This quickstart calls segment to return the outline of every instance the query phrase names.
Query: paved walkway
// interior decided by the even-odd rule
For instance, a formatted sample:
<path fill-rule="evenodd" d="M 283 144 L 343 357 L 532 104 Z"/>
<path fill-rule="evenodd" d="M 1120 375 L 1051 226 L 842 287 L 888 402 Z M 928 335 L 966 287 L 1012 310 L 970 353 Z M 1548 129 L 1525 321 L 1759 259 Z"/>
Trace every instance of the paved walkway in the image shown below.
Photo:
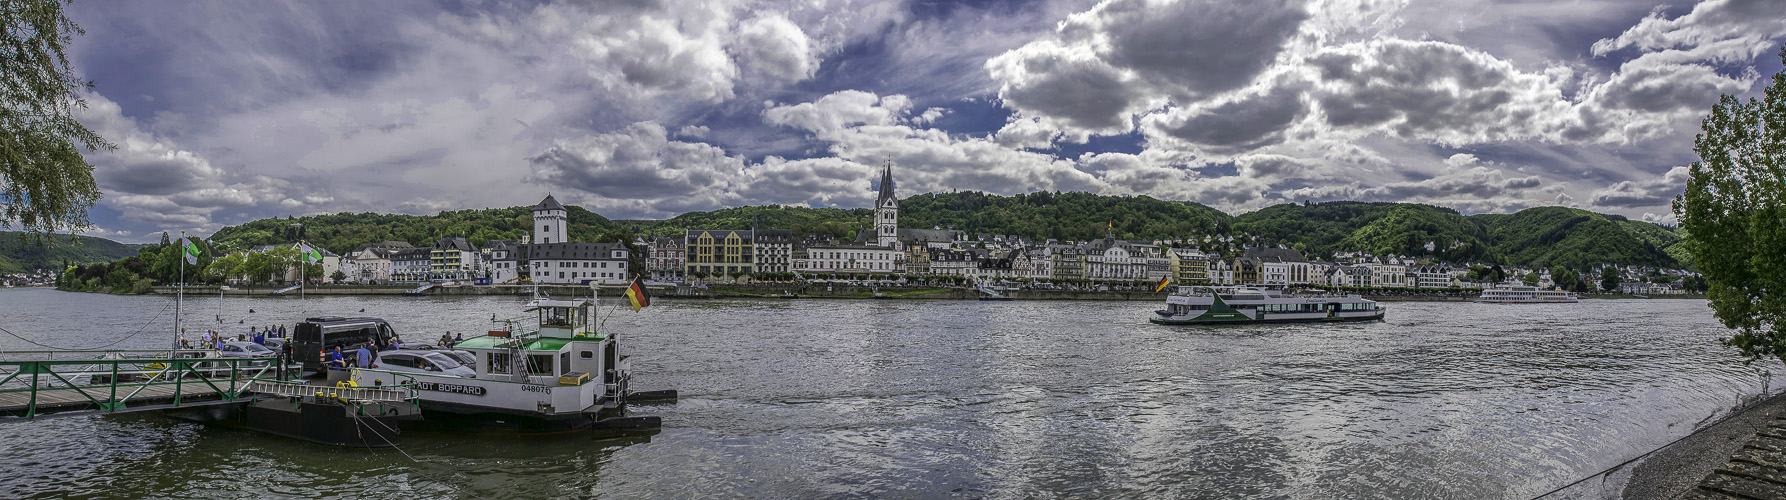
<path fill-rule="evenodd" d="M 1763 427 L 1725 463 L 1701 480 L 1695 488 L 1682 495 L 1682 499 L 1750 499 L 1761 500 L 1786 498 L 1786 416 L 1776 416 Z"/>

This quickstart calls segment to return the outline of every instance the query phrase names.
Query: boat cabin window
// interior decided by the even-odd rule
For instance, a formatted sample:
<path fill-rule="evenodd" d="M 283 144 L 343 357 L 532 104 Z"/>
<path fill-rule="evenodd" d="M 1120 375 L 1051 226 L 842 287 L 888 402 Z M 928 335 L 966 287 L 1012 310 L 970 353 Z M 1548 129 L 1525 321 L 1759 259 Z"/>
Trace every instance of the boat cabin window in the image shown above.
<path fill-rule="evenodd" d="M 487 365 L 489 373 L 498 374 L 506 374 L 510 373 L 510 356 L 506 353 L 489 353 L 487 356 Z"/>
<path fill-rule="evenodd" d="M 527 358 L 527 370 L 529 374 L 543 375 L 552 373 L 553 360 L 551 355 L 529 355 Z"/>
<path fill-rule="evenodd" d="M 581 351 L 579 356 L 583 359 L 593 359 L 594 355 L 593 351 Z"/>
<path fill-rule="evenodd" d="M 563 307 L 548 307 L 540 309 L 540 326 L 548 326 L 567 327 L 572 326 L 571 309 Z"/>
<path fill-rule="evenodd" d="M 571 371 L 570 364 L 570 352 L 560 353 L 560 366 L 559 373 L 568 373 Z"/>

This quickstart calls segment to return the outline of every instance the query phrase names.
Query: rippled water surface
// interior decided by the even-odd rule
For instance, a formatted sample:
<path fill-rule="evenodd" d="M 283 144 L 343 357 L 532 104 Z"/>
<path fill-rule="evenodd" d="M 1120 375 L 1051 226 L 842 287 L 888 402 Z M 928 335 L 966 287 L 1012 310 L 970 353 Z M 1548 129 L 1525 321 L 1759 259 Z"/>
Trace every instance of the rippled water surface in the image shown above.
<path fill-rule="evenodd" d="M 635 413 L 662 415 L 665 430 L 647 440 L 598 439 L 581 434 L 544 437 L 409 434 L 401 451 L 334 448 L 144 414 L 59 418 L 0 426 L 0 498 L 331 498 L 764 497 L 1531 498 L 1666 444 L 1764 389 L 1769 364 L 1746 365 L 1715 339 L 1725 334 L 1700 300 L 1592 300 L 1573 305 L 1494 305 L 1463 303 L 1393 303 L 1383 323 L 1168 328 L 1144 321 L 1156 303 L 848 300 L 660 301 L 640 313 L 617 308 L 607 323 L 632 354 L 636 389 L 678 388 L 679 403 L 635 406 Z M 412 341 L 485 329 L 491 314 L 515 315 L 523 299 L 507 296 L 450 298 L 194 298 L 185 302 L 199 329 L 223 316 L 230 332 L 322 314 L 384 316 Z M 14 288 L 0 292 L 0 328 L 40 342 L 65 347 L 151 348 L 165 345 L 172 314 L 168 297 L 124 297 Z M 0 333 L 0 350 L 34 348 L 17 338 Z"/>

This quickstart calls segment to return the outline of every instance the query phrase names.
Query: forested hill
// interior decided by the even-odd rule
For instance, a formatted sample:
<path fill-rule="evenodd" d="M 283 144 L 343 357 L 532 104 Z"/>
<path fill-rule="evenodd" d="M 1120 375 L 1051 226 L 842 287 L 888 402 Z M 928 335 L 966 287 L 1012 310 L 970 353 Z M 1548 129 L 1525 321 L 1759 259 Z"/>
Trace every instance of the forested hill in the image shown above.
<path fill-rule="evenodd" d="M 1229 215 L 1196 203 L 1159 200 L 1147 197 L 1102 196 L 1084 193 L 1056 193 L 1042 192 L 1005 197 L 978 192 L 920 194 L 900 201 L 899 224 L 905 228 L 954 228 L 974 235 L 983 233 L 1026 236 L 1039 239 L 1084 240 L 1105 237 L 1108 229 L 1121 238 L 1158 238 L 1200 236 L 1224 232 Z M 634 228 L 640 235 L 679 236 L 687 229 L 746 229 L 756 222 L 756 227 L 791 229 L 798 235 L 818 232 L 848 239 L 871 224 L 872 210 L 792 207 L 773 205 L 723 209 L 709 212 L 689 212 L 667 220 L 623 220 L 615 222 Z"/>
<path fill-rule="evenodd" d="M 1464 216 L 1451 209 L 1417 204 L 1393 203 L 1333 202 L 1309 205 L 1279 205 L 1236 217 L 1233 226 L 1236 230 L 1297 246 L 1312 254 L 1326 254 L 1340 250 L 1415 256 L 1431 255 L 1450 262 L 1483 261 L 1546 267 L 1559 265 L 1574 268 L 1609 263 L 1674 267 L 1682 265 L 1680 258 L 1668 252 L 1677 249 L 1680 236 L 1671 229 L 1645 222 L 1564 207 L 1537 207 L 1510 214 L 1483 214 Z"/>
<path fill-rule="evenodd" d="M 61 271 L 64 261 L 71 265 L 113 261 L 137 254 L 140 245 L 124 244 L 102 238 L 83 236 L 55 235 L 48 236 L 41 244 L 23 232 L 0 231 L 0 274 L 5 274 L 43 269 Z"/>
<path fill-rule="evenodd" d="M 1675 267 L 1682 265 L 1678 235 L 1672 228 L 1564 207 L 1539 207 L 1512 214 L 1461 215 L 1453 209 L 1410 203 L 1331 202 L 1305 205 L 1283 204 L 1234 217 L 1198 203 L 1160 200 L 1144 196 L 1106 196 L 1083 193 L 1037 193 L 1003 196 L 974 192 L 920 194 L 900 201 L 900 226 L 907 228 L 955 228 L 969 233 L 1019 235 L 1038 239 L 1083 240 L 1105 237 L 1107 230 L 1124 239 L 1205 239 L 1224 235 L 1290 245 L 1316 256 L 1351 250 L 1419 257 L 1432 256 L 1450 262 L 1480 261 L 1522 265 L 1584 267 L 1604 262 Z M 289 219 L 265 219 L 222 229 L 212 239 L 227 249 L 290 241 L 299 236 L 292 223 L 302 223 L 303 238 L 340 254 L 372 241 L 398 240 L 424 247 L 445 236 L 464 236 L 477 246 L 494 239 L 517 240 L 531 228 L 530 206 L 495 209 L 451 211 L 432 216 L 345 213 Z M 791 229 L 799 236 L 815 233 L 847 238 L 870 226 L 871 210 L 766 205 L 684 213 L 666 220 L 610 220 L 579 207 L 569 206 L 573 241 L 609 241 L 636 236 L 679 236 L 689 229 L 745 229 L 753 227 Z"/>
<path fill-rule="evenodd" d="M 490 240 L 519 240 L 532 226 L 531 206 L 492 209 L 447 211 L 431 216 L 365 213 L 346 213 L 279 219 L 264 219 L 221 229 L 211 237 L 212 243 L 226 250 L 244 249 L 255 245 L 291 242 L 300 238 L 342 256 L 364 244 L 385 241 L 403 241 L 419 247 L 432 246 L 439 238 L 460 236 L 479 246 Z M 566 206 L 569 217 L 569 236 L 574 241 L 630 241 L 633 233 L 597 214 L 576 206 Z"/>

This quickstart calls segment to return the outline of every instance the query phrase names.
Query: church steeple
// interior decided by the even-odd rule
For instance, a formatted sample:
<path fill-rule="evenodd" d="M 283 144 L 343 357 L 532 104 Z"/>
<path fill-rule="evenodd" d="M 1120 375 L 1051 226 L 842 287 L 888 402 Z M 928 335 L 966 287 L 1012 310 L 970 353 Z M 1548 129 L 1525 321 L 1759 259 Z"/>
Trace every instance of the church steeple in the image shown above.
<path fill-rule="evenodd" d="M 884 205 L 887 200 L 892 199 L 896 201 L 893 179 L 891 175 L 891 164 L 889 160 L 885 165 L 884 175 L 880 185 L 880 191 L 877 200 L 877 206 Z"/>
<path fill-rule="evenodd" d="M 874 226 L 878 244 L 883 247 L 896 249 L 898 244 L 897 225 L 898 200 L 895 194 L 894 183 L 891 174 L 891 165 L 889 161 L 885 167 L 879 193 L 874 210 Z"/>

